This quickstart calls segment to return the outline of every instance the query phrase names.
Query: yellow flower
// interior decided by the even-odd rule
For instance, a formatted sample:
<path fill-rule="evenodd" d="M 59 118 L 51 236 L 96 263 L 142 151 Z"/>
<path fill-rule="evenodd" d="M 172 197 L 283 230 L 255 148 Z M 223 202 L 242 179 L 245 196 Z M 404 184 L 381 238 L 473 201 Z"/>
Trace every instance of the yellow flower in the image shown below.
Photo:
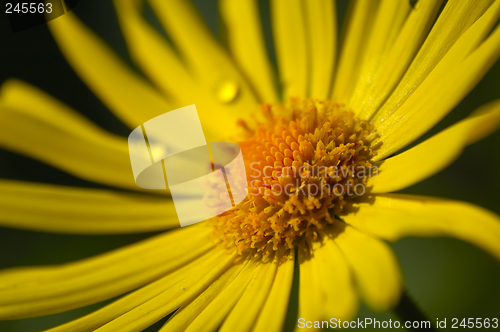
<path fill-rule="evenodd" d="M 299 316 L 306 321 L 354 318 L 361 300 L 374 310 L 383 311 L 396 307 L 404 284 L 396 258 L 387 243 L 405 236 L 451 236 L 468 241 L 500 259 L 500 217 L 471 204 L 427 197 L 393 194 L 436 173 L 456 159 L 464 147 L 490 134 L 500 124 L 500 100 L 486 105 L 475 114 L 404 152 L 395 154 L 424 134 L 448 113 L 471 90 L 500 56 L 500 28 L 495 26 L 500 14 L 500 1 L 448 1 L 440 12 L 441 0 L 419 0 L 413 7 L 409 1 L 353 1 L 345 22 L 344 38 L 337 58 L 335 2 L 324 1 L 271 0 L 272 25 L 278 65 L 279 87 L 275 86 L 273 67 L 268 59 L 256 0 L 220 0 L 220 15 L 226 27 L 227 51 L 207 30 L 190 4 L 183 0 L 149 1 L 172 41 L 171 45 L 141 17 L 141 0 L 115 0 L 115 7 L 131 56 L 148 80 L 135 73 L 101 40 L 70 12 L 48 24 L 62 51 L 78 75 L 114 114 L 131 128 L 178 107 L 196 103 L 207 141 L 232 140 L 240 142 L 247 164 L 258 161 L 260 174 L 243 203 L 212 220 L 161 234 L 125 248 L 61 266 L 15 268 L 0 272 L 0 319 L 12 319 L 52 314 L 91 304 L 131 292 L 91 314 L 55 328 L 50 331 L 140 331 L 176 311 L 160 331 L 201 330 L 244 331 L 280 331 L 283 327 L 295 269 L 299 269 Z M 8 180 L 0 180 L 0 225 L 43 231 L 89 234 L 126 233 L 168 229 L 178 226 L 173 203 L 166 191 L 147 196 L 133 181 L 126 139 L 106 132 L 60 102 L 26 83 L 10 80 L 2 86 L 0 104 L 0 146 L 47 163 L 86 180 L 130 190 L 83 189 Z M 351 196 L 331 190 L 311 195 L 296 193 L 302 188 L 310 188 L 316 181 L 351 189 L 360 183 L 368 192 Z M 379 171 L 376 176 L 359 176 L 348 169 L 352 165 Z M 329 172 L 338 168 L 348 173 L 314 175 L 314 167 L 321 166 Z M 275 184 L 293 189 L 277 194 Z M 292 174 L 303 166 L 306 173 Z"/>

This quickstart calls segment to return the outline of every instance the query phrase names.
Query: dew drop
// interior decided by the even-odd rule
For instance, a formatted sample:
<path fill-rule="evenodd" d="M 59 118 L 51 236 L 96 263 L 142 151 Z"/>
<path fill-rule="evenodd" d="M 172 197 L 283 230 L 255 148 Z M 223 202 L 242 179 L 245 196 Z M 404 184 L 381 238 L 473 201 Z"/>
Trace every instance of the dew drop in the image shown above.
<path fill-rule="evenodd" d="M 227 79 L 222 79 L 216 83 L 215 88 L 215 94 L 218 101 L 222 103 L 228 103 L 234 101 L 239 91 L 239 87 L 237 83 L 233 80 Z"/>

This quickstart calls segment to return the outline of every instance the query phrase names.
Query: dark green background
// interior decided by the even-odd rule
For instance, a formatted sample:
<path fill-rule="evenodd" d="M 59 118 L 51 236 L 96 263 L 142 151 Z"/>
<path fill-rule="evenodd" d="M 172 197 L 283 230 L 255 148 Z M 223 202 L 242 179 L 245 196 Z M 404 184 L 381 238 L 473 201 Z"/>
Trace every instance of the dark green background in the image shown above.
<path fill-rule="evenodd" d="M 449 327 L 451 318 L 500 318 L 500 264 L 487 254 L 470 245 L 457 240 L 445 238 L 407 238 L 392 245 L 401 263 L 409 292 L 432 318 L 447 318 Z M 66 103 L 109 131 L 125 136 L 129 135 L 129 130 L 112 115 L 77 77 L 68 65 L 56 46 L 45 25 L 13 34 L 2 8 L 0 15 L 0 82 L 10 77 L 19 78 L 35 85 Z M 460 158 L 446 170 L 402 192 L 435 196 L 472 202 L 500 214 L 500 200 L 498 194 L 500 185 L 499 162 L 500 131 L 480 142 L 468 147 Z M 90 256 L 149 237 L 152 233 L 145 234 L 106 236 L 58 235 L 0 228 L 0 268 L 28 265 L 59 264 Z M 49 166 L 10 152 L 0 150 L 0 178 L 11 178 L 31 181 L 100 188 L 106 187 L 81 180 Z M 81 0 L 74 10 L 84 21 L 108 42 L 133 66 L 127 54 L 125 44 L 118 27 L 111 1 Z M 465 117 L 480 105 L 500 97 L 500 64 L 497 63 L 481 82 L 462 103 L 425 137 L 429 136 Z M 48 328 L 76 318 L 105 304 L 101 303 L 63 313 L 44 317 L 13 321 L 0 322 L 0 331 L 35 331 Z M 218 16 L 215 0 L 206 1 L 198 0 L 196 4 L 212 30 L 218 35 Z M 363 307 L 359 316 L 388 320 L 395 317 L 390 313 L 376 314 Z M 290 308 L 292 313 L 286 327 L 294 328 L 297 296 L 293 293 Z M 267 42 L 271 45 L 268 10 L 263 9 L 263 17 Z M 339 16 L 345 12 L 345 3 L 340 1 Z M 145 11 L 153 24 L 157 24 L 150 10 Z M 156 331 L 161 326 L 161 322 L 147 330 Z M 261 1 L 266 9 L 266 1 Z"/>

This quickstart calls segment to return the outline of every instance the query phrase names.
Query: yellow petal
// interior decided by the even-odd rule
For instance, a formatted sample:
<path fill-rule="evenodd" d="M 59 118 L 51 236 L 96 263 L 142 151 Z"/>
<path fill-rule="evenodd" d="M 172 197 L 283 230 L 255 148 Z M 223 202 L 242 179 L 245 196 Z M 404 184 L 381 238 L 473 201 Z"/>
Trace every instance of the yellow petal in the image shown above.
<path fill-rule="evenodd" d="M 86 180 L 129 189 L 139 189 L 135 183 L 132 172 L 128 150 L 128 144 L 126 139 L 109 133 L 98 127 L 82 116 L 43 92 L 23 82 L 15 80 L 10 80 L 1 87 L 0 106 L 0 146 L 47 163 Z"/>
<path fill-rule="evenodd" d="M 258 102 L 250 87 L 233 62 L 229 55 L 221 46 L 208 29 L 190 1 L 180 0 L 171 0 L 167 2 L 160 0 L 149 0 L 159 19 L 189 67 L 195 78 L 211 97 L 210 103 L 206 101 L 196 101 L 207 103 L 197 105 L 200 110 L 200 118 L 203 125 L 218 125 L 219 132 L 222 127 L 227 135 L 235 134 L 237 128 L 236 124 L 237 120 L 248 115 L 255 110 Z"/>
<path fill-rule="evenodd" d="M 141 7 L 137 1 L 133 0 L 113 0 L 121 28 L 129 49 L 131 56 L 148 76 L 152 80 L 168 95 L 173 99 L 181 102 L 192 99 L 194 94 L 198 93 L 199 88 L 183 63 L 179 57 L 159 32 L 145 21 L 140 14 Z"/>
<path fill-rule="evenodd" d="M 267 263 L 261 263 L 256 269 L 255 275 L 250 282 L 242 296 L 230 313 L 219 330 L 221 332 L 244 331 L 251 331 L 252 327 L 262 308 L 268 296 L 276 275 L 278 264 L 278 255 L 275 255 L 274 261 Z"/>
<path fill-rule="evenodd" d="M 353 318 L 357 312 L 358 306 L 358 297 L 354 288 L 353 276 L 347 263 L 342 253 L 331 238 L 327 237 L 321 241 L 313 242 L 312 255 L 306 252 L 299 251 L 300 273 L 299 298 L 299 317 L 307 321 L 323 321 L 332 318 L 343 320 L 349 320 Z"/>
<path fill-rule="evenodd" d="M 286 100 L 290 97 L 306 97 L 308 94 L 308 74 L 310 62 L 308 52 L 305 15 L 303 9 L 303 2 L 299 0 L 276 0 L 271 2 L 272 27 L 277 60 L 281 83 L 283 91 L 283 99 Z"/>
<path fill-rule="evenodd" d="M 236 264 L 232 266 L 226 271 L 216 280 L 201 294 L 181 308 L 178 309 L 175 313 L 164 325 L 160 330 L 161 332 L 172 331 L 184 331 L 189 325 L 210 303 L 213 300 L 225 289 L 230 285 L 246 266 L 246 262 L 242 264 Z M 197 271 L 195 272 L 198 274 L 201 272 Z"/>
<path fill-rule="evenodd" d="M 257 319 L 253 329 L 254 332 L 263 331 L 277 332 L 282 331 L 287 311 L 290 294 L 293 280 L 294 264 L 294 251 L 292 251 L 288 257 L 287 261 L 280 263 L 273 283 L 269 294 L 258 318 Z"/>
<path fill-rule="evenodd" d="M 304 2 L 307 27 L 307 37 L 309 41 L 308 47 L 310 59 L 310 97 L 324 100 L 329 98 L 331 82 L 333 77 L 334 65 L 336 58 L 337 28 L 335 1 L 323 0 L 317 1 L 308 1 Z"/>
<path fill-rule="evenodd" d="M 378 175 L 369 179 L 368 187 L 372 193 L 385 193 L 400 190 L 419 182 L 442 170 L 455 160 L 466 146 L 486 136 L 496 129 L 500 124 L 500 101 L 496 101 L 482 107 L 473 115 L 414 147 L 400 154 L 382 161 L 378 169 Z"/>
<path fill-rule="evenodd" d="M 73 14 L 71 12 L 47 23 L 61 50 L 70 64 L 80 77 L 111 111 L 129 127 L 134 128 L 148 120 L 175 108 L 149 84 L 132 71 L 116 53 L 88 28 Z"/>
<path fill-rule="evenodd" d="M 356 81 L 357 76 L 359 72 L 359 63 L 362 59 L 366 46 L 367 36 L 375 18 L 376 9 L 381 0 L 355 0 L 349 3 L 351 4 L 345 19 L 345 26 L 343 29 L 342 43 L 340 56 L 332 92 L 333 100 L 338 103 L 344 104 L 347 102 Z"/>
<path fill-rule="evenodd" d="M 0 301 L 0 317 L 4 319 L 31 317 L 64 311 L 94 303 L 119 295 L 152 281 L 201 255 L 213 246 L 209 238 L 210 228 L 200 224 L 167 233 L 115 251 L 73 263 L 51 267 L 28 267 L 8 269 L 0 273 L 0 290 L 2 294 Z"/>
<path fill-rule="evenodd" d="M 132 309 L 137 308 L 135 312 L 139 311 L 140 316 L 141 306 L 149 301 L 155 302 L 163 298 L 167 304 L 160 307 L 166 313 L 160 313 L 161 318 L 181 306 L 189 302 L 206 288 L 208 284 L 229 268 L 232 264 L 234 256 L 227 255 L 224 250 L 214 249 L 196 259 L 181 267 L 173 273 L 165 275 L 156 281 L 149 284 L 124 296 L 108 305 L 90 314 L 78 319 L 54 328 L 49 332 L 79 332 L 92 331 L 107 324 L 117 318 L 123 315 L 127 315 Z"/>
<path fill-rule="evenodd" d="M 442 0 L 419 0 L 418 5 L 418 9 L 411 10 L 407 18 L 404 22 L 396 39 L 386 49 L 386 54 L 379 54 L 379 64 L 369 58 L 365 60 L 365 67 L 370 70 L 366 74 L 362 74 L 361 82 L 358 82 L 358 88 L 355 89 L 350 101 L 350 108 L 356 111 L 357 115 L 364 119 L 368 120 L 386 99 L 394 89 L 407 69 L 428 33 L 442 3 Z M 394 14 L 398 15 L 399 11 L 404 11 L 409 2 L 404 1 L 400 1 L 401 8 Z M 382 21 L 385 15 L 379 11 L 379 17 Z M 376 40 L 377 34 L 371 37 Z M 393 1 L 393 11 L 399 9 L 394 7 Z M 371 63 L 371 67 L 366 65 Z M 381 43 L 383 46 L 387 43 Z M 367 52 L 364 57 L 368 56 Z"/>
<path fill-rule="evenodd" d="M 299 289 L 299 300 L 298 317 L 306 320 L 304 321 L 321 321 L 324 315 L 325 298 L 321 288 L 321 274 L 314 256 L 309 251 L 298 249 L 298 258 L 300 266 Z M 312 249 L 315 251 L 319 248 L 319 244 Z M 321 329 L 315 329 L 319 331 Z"/>
<path fill-rule="evenodd" d="M 386 194 L 370 196 L 368 201 L 354 205 L 346 211 L 346 215 L 342 217 L 346 222 L 363 231 L 390 241 L 395 241 L 406 236 L 451 236 L 471 243 L 500 259 L 500 217 L 493 213 L 480 207 L 467 203 L 428 197 L 397 194 Z"/>
<path fill-rule="evenodd" d="M 370 29 L 365 48 L 361 60 L 357 65 L 360 67 L 358 77 L 356 81 L 347 104 L 347 108 L 352 109 L 358 112 L 361 107 L 360 103 L 366 94 L 369 86 L 376 81 L 380 69 L 385 62 L 389 54 L 392 47 L 397 39 L 399 32 L 410 12 L 411 7 L 409 1 L 382 0 L 377 10 L 373 25 Z"/>
<path fill-rule="evenodd" d="M 236 62 L 257 92 L 262 102 L 273 103 L 278 101 L 277 91 L 276 91 L 274 75 L 264 40 L 264 36 L 260 20 L 259 6 L 256 0 L 243 0 L 237 1 L 227 0 L 223 0 L 219 2 L 221 18 L 225 26 L 225 33 L 230 51 Z"/>
<path fill-rule="evenodd" d="M 490 37 L 476 50 L 452 71 L 443 77 L 432 73 L 428 78 L 400 109 L 397 114 L 392 116 L 381 125 L 377 125 L 383 144 L 374 160 L 380 160 L 395 152 L 419 137 L 428 130 L 443 117 L 470 92 L 496 61 L 500 56 L 500 28 L 496 28 Z M 441 87 L 436 90 L 436 86 Z"/>
<path fill-rule="evenodd" d="M 178 227 L 179 223 L 174 206 L 173 201 L 169 198 L 98 189 L 79 188 L 8 180 L 0 180 L 0 226 L 59 233 L 94 234 L 144 232 Z"/>
<path fill-rule="evenodd" d="M 398 303 L 402 287 L 402 278 L 400 269 L 394 254 L 388 245 L 365 234 L 351 227 L 340 222 L 334 223 L 336 236 L 333 239 L 342 252 L 353 272 L 355 281 L 361 296 L 365 303 L 374 311 L 385 311 L 391 309 Z"/>
<path fill-rule="evenodd" d="M 312 262 L 316 267 L 315 270 L 319 271 L 319 275 L 321 276 L 319 286 L 323 290 L 325 301 L 323 310 L 324 314 L 323 319 L 334 317 L 341 320 L 349 320 L 355 317 L 359 306 L 358 295 L 355 289 L 353 275 L 341 251 L 331 239 L 326 239 L 323 246 L 315 250 Z"/>
<path fill-rule="evenodd" d="M 207 306 L 194 320 L 185 331 L 195 332 L 204 330 L 205 331 L 215 331 L 220 325 L 237 302 L 241 297 L 251 279 L 254 277 L 257 264 L 256 262 L 248 262 L 241 272 L 226 289 L 225 289 L 214 299 Z"/>
<path fill-rule="evenodd" d="M 428 76 L 456 42 L 468 28 L 472 26 L 476 20 L 484 14 L 492 2 L 492 0 L 480 0 L 472 2 L 466 1 L 454 0 L 448 2 L 439 17 L 418 53 L 402 79 L 398 86 L 384 105 L 377 113 L 374 120 L 376 122 L 387 117 L 399 108 L 412 93 Z"/>
<path fill-rule="evenodd" d="M 397 89 L 391 98 L 377 114 L 372 121 L 376 126 L 379 137 L 375 143 L 380 141 L 384 143 L 374 160 L 379 160 L 390 155 L 411 142 L 427 131 L 449 112 L 479 81 L 500 56 L 500 29 L 496 29 L 483 43 L 484 37 L 488 34 L 500 15 L 500 3 L 496 2 L 460 37 L 430 73 L 424 73 L 425 80 L 418 78 L 418 84 L 413 85 L 403 92 L 404 96 Z M 403 96 L 396 105 L 390 104 L 399 96 Z M 411 74 L 416 77 L 421 74 Z"/>
<path fill-rule="evenodd" d="M 169 99 L 174 108 L 195 104 L 207 139 L 211 141 L 227 138 L 222 135 L 220 129 L 220 121 L 226 121 L 229 129 L 235 128 L 236 120 L 231 113 L 235 113 L 233 109 L 220 105 L 199 80 L 196 79 L 175 51 L 160 33 L 147 23 L 140 15 L 141 6 L 135 0 L 115 0 L 115 6 L 123 33 L 128 44 L 131 55 L 140 67 Z M 218 121 L 213 121 L 215 117 Z"/>

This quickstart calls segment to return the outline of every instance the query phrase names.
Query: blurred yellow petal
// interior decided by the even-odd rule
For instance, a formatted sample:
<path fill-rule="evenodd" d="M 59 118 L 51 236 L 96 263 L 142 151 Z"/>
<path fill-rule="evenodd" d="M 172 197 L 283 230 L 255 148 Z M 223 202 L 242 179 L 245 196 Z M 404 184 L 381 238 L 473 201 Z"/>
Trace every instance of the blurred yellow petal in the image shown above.
<path fill-rule="evenodd" d="M 230 285 L 226 288 L 214 299 L 206 307 L 193 321 L 187 328 L 185 331 L 190 331 L 194 332 L 201 331 L 216 331 L 230 311 L 241 297 L 247 287 L 250 280 L 254 277 L 256 270 L 257 262 L 247 262 L 240 263 L 245 265 L 240 274 L 232 281 Z"/>
<path fill-rule="evenodd" d="M 225 38 L 227 38 L 229 49 L 239 67 L 250 81 L 260 97 L 261 102 L 274 103 L 278 101 L 278 98 L 273 71 L 264 40 L 264 35 L 260 20 L 259 5 L 257 0 L 241 0 L 237 1 L 229 0 L 223 0 L 219 2 L 221 18 L 225 26 Z"/>
<path fill-rule="evenodd" d="M 275 47 L 280 79 L 283 91 L 283 101 L 291 97 L 298 97 L 305 98 L 308 94 L 308 75 L 310 63 L 307 40 L 305 15 L 304 14 L 304 3 L 299 0 L 276 0 L 270 2 L 272 21 L 271 19 Z"/>
<path fill-rule="evenodd" d="M 338 222 L 334 223 L 335 233 L 333 240 L 339 247 L 353 272 L 356 285 L 362 298 L 369 308 L 375 311 L 380 312 L 392 309 L 396 306 L 399 300 L 402 288 L 402 275 L 396 257 L 388 245 L 367 235 L 348 225 Z"/>
<path fill-rule="evenodd" d="M 142 7 L 137 0 L 114 0 L 114 6 L 118 16 L 121 29 L 128 45 L 129 51 L 132 57 L 153 82 L 175 101 L 190 100 L 199 88 L 189 72 L 179 57 L 163 36 L 140 16 Z"/>
<path fill-rule="evenodd" d="M 210 285 L 223 273 L 229 269 L 238 269 L 233 263 L 235 255 L 226 255 L 226 258 L 221 260 L 211 270 L 199 271 L 203 274 L 193 273 L 190 275 L 184 275 L 184 277 L 173 290 L 169 289 L 159 294 L 150 300 L 138 306 L 95 331 L 101 332 L 113 332 L 117 331 L 124 332 L 141 331 L 164 317 L 179 307 L 192 300 Z"/>
<path fill-rule="evenodd" d="M 467 203 L 428 197 L 398 194 L 384 194 L 382 195 L 375 195 L 364 202 L 358 203 L 347 209 L 345 213 L 352 212 L 341 217 L 348 223 L 360 230 L 390 241 L 395 241 L 406 236 L 451 236 L 466 241 L 479 247 L 500 260 L 500 217 L 493 213 L 480 207 Z"/>
<path fill-rule="evenodd" d="M 320 287 L 324 293 L 325 298 L 323 311 L 324 313 L 323 319 L 334 317 L 341 320 L 349 320 L 355 317 L 359 306 L 358 295 L 354 284 L 353 275 L 342 253 L 332 240 L 328 238 L 324 241 L 324 245 L 314 252 L 313 263 L 316 265 L 321 277 Z"/>
<path fill-rule="evenodd" d="M 373 161 L 387 157 L 419 137 L 432 127 L 467 95 L 500 57 L 500 28 L 496 28 L 490 36 L 475 50 L 469 56 L 449 70 L 447 68 L 447 61 L 455 63 L 454 57 L 461 58 L 463 54 L 460 49 L 468 50 L 467 42 L 478 43 L 480 38 L 474 40 L 474 36 L 488 34 L 489 28 L 493 25 L 500 14 L 500 3 L 496 2 L 493 7 L 496 11 L 487 13 L 482 19 L 493 16 L 496 20 L 478 20 L 472 28 L 456 44 L 457 48 L 452 49 L 428 77 L 397 111 L 383 122 L 376 125 L 380 139 L 383 143 Z M 373 143 L 377 144 L 378 140 Z"/>
<path fill-rule="evenodd" d="M 49 96 L 43 92 L 23 82 L 11 79 L 2 85 L 0 99 L 0 146 L 4 148 L 39 160 L 61 169 L 78 177 L 95 182 L 130 189 L 139 189 L 135 183 L 131 168 L 127 139 L 108 133 L 65 105 Z"/>
<path fill-rule="evenodd" d="M 255 110 L 258 102 L 250 87 L 233 62 L 229 55 L 221 46 L 208 29 L 202 19 L 196 11 L 193 4 L 184 0 L 171 0 L 167 2 L 160 0 L 151 0 L 149 1 L 163 26 L 184 58 L 193 75 L 211 97 L 211 101 L 205 101 L 207 106 L 203 106 L 199 100 L 200 117 L 202 124 L 208 124 L 217 125 L 219 129 L 224 128 L 225 133 L 230 136 L 236 133 L 237 126 L 235 125 L 238 119 L 247 116 Z"/>
<path fill-rule="evenodd" d="M 69 187 L 8 180 L 0 180 L 0 226 L 59 233 L 94 234 L 146 232 L 178 227 L 179 223 L 172 199 L 165 197 L 159 197 L 107 190 Z"/>
<path fill-rule="evenodd" d="M 87 85 L 116 116 L 131 128 L 135 128 L 150 119 L 169 111 L 175 108 L 164 97 L 154 90 L 153 86 L 136 74 L 110 47 L 88 28 L 72 13 L 68 13 L 47 23 L 61 50 L 70 64 L 80 77 Z"/>
<path fill-rule="evenodd" d="M 231 275 L 230 271 L 225 272 L 232 264 L 235 256 L 227 255 L 224 250 L 214 249 L 181 267 L 173 273 L 164 276 L 156 281 L 149 284 L 124 296 L 108 305 L 90 314 L 78 319 L 49 330 L 51 332 L 82 332 L 94 330 L 127 313 L 136 308 L 142 309 L 140 306 L 150 301 L 157 301 L 163 299 L 170 302 L 166 305 L 162 306 L 163 313 L 158 314 L 162 317 L 184 305 L 197 296 L 212 282 L 222 273 L 228 273 Z"/>
<path fill-rule="evenodd" d="M 308 96 L 320 99 L 328 99 L 330 92 L 331 82 L 333 78 L 334 66 L 336 59 L 337 25 L 335 1 L 325 0 L 320 0 L 316 1 L 308 1 L 304 2 L 307 27 L 307 35 L 309 42 L 308 48 L 310 56 L 310 91 Z"/>
<path fill-rule="evenodd" d="M 349 267 L 342 253 L 331 238 L 327 237 L 321 243 L 320 241 L 313 243 L 312 256 L 299 250 L 300 274 L 299 297 L 299 317 L 303 318 L 307 321 L 321 321 L 326 319 L 335 318 L 342 320 L 348 320 L 354 318 L 358 308 L 358 297 L 354 288 L 353 277 Z"/>
<path fill-rule="evenodd" d="M 348 12 L 345 19 L 339 62 L 336 68 L 336 75 L 333 83 L 332 98 L 335 102 L 342 104 L 346 103 L 354 86 L 359 70 L 359 64 L 363 57 L 364 52 L 370 29 L 372 27 L 375 16 L 376 10 L 381 0 L 355 0 L 350 2 Z"/>
<path fill-rule="evenodd" d="M 225 272 L 216 280 L 202 293 L 193 300 L 183 307 L 178 309 L 175 313 L 160 330 L 161 332 L 170 331 L 184 331 L 194 319 L 206 308 L 208 304 L 233 282 L 238 275 L 246 266 L 246 263 L 236 264 L 230 268 Z"/>
<path fill-rule="evenodd" d="M 321 321 L 325 313 L 323 311 L 325 303 L 325 299 L 321 287 L 321 278 L 323 277 L 320 273 L 316 259 L 310 252 L 303 249 L 298 249 L 298 255 L 300 276 L 299 279 L 299 299 L 298 317 L 306 320 L 307 321 Z M 321 243 L 314 243 L 315 247 L 310 251 L 314 251 L 314 255 L 320 244 Z M 294 330 L 298 330 L 297 326 Z M 319 331 L 320 329 L 313 329 Z"/>
<path fill-rule="evenodd" d="M 221 332 L 244 331 L 251 331 L 253 325 L 259 315 L 268 296 L 276 275 L 278 263 L 278 255 L 275 255 L 275 258 L 273 262 L 265 263 L 261 263 L 256 269 L 255 275 L 250 282 L 242 296 L 227 317 L 219 330 Z"/>
<path fill-rule="evenodd" d="M 404 104 L 406 100 L 421 84 L 467 29 L 473 25 L 476 20 L 484 14 L 492 2 L 492 0 L 479 0 L 474 2 L 457 0 L 453 0 L 448 2 L 433 27 L 421 48 L 399 84 L 388 100 L 377 113 L 373 122 L 377 123 L 382 119 L 386 118 Z"/>
<path fill-rule="evenodd" d="M 385 193 L 400 190 L 410 186 L 423 180 L 442 170 L 455 160 L 466 146 L 479 140 L 493 132 L 500 124 L 500 101 L 495 101 L 482 107 L 471 116 L 414 147 L 400 154 L 382 161 L 378 169 L 378 174 L 369 179 L 368 187 L 371 193 Z"/>
<path fill-rule="evenodd" d="M 235 128 L 237 114 L 234 109 L 229 109 L 224 106 L 216 103 L 215 99 L 193 75 L 176 52 L 161 35 L 140 16 L 141 5 L 137 1 L 131 0 L 121 1 L 115 0 L 115 6 L 121 27 L 129 47 L 130 52 L 133 58 L 149 77 L 169 99 L 174 107 L 180 107 L 193 104 L 197 104 L 197 110 L 201 120 L 205 135 L 210 142 L 227 138 L 220 132 L 220 121 L 228 121 L 226 128 Z M 233 117 L 230 113 L 235 113 Z M 219 121 L 214 121 L 215 117 Z"/>
<path fill-rule="evenodd" d="M 0 272 L 0 290 L 2 294 L 0 301 L 0 318 L 9 319 L 30 317 L 49 314 L 68 310 L 108 299 L 146 284 L 194 259 L 210 249 L 213 245 L 209 238 L 210 228 L 203 224 L 199 224 L 161 235 L 121 249 L 73 263 L 50 267 L 33 267 L 13 268 Z"/>
<path fill-rule="evenodd" d="M 276 275 L 269 294 L 259 316 L 256 320 L 254 327 L 252 331 L 258 332 L 259 331 L 282 331 L 285 320 L 293 280 L 294 266 L 294 253 L 292 250 L 288 257 L 288 260 L 279 264 Z"/>

